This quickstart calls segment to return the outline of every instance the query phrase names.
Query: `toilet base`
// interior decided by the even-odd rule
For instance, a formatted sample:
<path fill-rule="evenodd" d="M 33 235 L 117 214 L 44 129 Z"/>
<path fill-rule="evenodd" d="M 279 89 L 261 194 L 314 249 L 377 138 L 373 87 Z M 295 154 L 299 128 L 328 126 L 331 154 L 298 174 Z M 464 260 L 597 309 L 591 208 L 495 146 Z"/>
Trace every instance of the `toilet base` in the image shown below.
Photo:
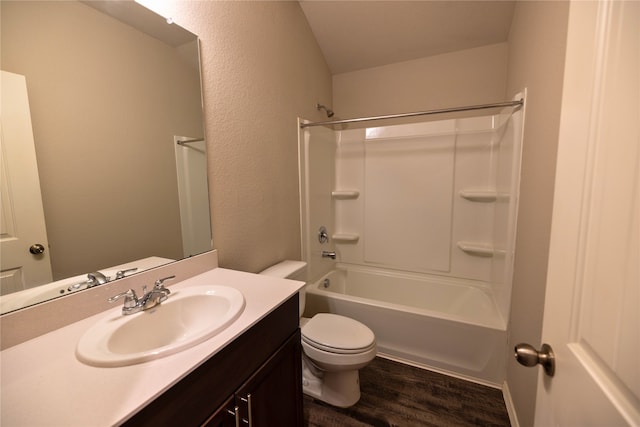
<path fill-rule="evenodd" d="M 303 358 L 303 393 L 309 396 L 334 406 L 345 408 L 352 406 L 358 402 L 360 398 L 359 370 L 348 370 L 336 372 L 318 371 L 316 367 L 312 366 L 308 366 L 309 361 Z"/>

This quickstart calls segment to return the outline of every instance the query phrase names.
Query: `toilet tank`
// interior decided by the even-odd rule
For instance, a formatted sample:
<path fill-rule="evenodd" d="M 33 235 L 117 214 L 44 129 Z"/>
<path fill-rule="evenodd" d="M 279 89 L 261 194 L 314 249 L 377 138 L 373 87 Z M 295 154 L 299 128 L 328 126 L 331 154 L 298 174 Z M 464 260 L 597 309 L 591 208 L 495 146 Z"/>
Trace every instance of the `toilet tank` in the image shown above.
<path fill-rule="evenodd" d="M 303 261 L 285 260 L 266 269 L 258 274 L 263 275 L 306 282 L 306 269 L 307 263 Z M 305 288 L 303 287 L 299 292 L 299 302 L 300 306 L 299 316 L 302 316 L 305 306 Z"/>
<path fill-rule="evenodd" d="M 305 276 L 307 263 L 303 261 L 299 261 L 285 260 L 266 269 L 258 274 L 295 280 L 299 280 L 306 281 Z"/>

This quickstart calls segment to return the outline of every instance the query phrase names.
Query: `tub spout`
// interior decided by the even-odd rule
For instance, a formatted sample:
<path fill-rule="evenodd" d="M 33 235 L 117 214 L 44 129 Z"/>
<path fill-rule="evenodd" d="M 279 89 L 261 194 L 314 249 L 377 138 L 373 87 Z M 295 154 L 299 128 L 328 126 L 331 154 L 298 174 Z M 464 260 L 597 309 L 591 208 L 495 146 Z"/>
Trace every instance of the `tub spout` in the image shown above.
<path fill-rule="evenodd" d="M 322 251 L 322 257 L 325 258 L 330 258 L 335 260 L 336 258 L 336 254 L 334 251 L 328 252 L 330 251 Z"/>

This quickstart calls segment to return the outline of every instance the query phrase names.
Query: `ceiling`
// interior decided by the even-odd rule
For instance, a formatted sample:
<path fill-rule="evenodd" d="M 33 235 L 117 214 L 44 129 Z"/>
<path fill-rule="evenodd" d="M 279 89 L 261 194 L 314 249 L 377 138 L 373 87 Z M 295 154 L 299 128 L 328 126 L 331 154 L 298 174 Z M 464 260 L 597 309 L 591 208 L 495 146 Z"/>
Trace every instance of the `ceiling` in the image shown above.
<path fill-rule="evenodd" d="M 81 2 L 145 33 L 150 36 L 160 40 L 170 46 L 177 47 L 194 40 L 196 36 L 181 27 L 177 25 L 168 25 L 169 21 L 158 14 L 151 12 L 152 8 L 147 6 L 141 7 L 137 4 L 129 0 L 81 0 Z"/>
<path fill-rule="evenodd" d="M 477 47 L 506 41 L 509 34 L 515 1 L 434 1 L 429 0 L 407 1 L 371 1 L 298 0 L 327 62 L 332 74 L 337 74 L 465 49 Z"/>

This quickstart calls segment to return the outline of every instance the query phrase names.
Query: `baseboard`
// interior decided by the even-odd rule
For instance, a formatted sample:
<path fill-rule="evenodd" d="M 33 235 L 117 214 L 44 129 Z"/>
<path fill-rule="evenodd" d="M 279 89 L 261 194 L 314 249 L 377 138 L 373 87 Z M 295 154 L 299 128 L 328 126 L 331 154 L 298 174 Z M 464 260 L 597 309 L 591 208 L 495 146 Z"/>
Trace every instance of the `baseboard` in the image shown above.
<path fill-rule="evenodd" d="M 376 356 L 411 366 L 445 375 L 477 384 L 496 389 L 501 389 L 501 384 L 492 382 L 455 372 L 425 364 L 382 351 L 379 350 Z"/>
<path fill-rule="evenodd" d="M 511 426 L 514 427 L 520 427 L 517 416 L 516 411 L 510 392 L 507 382 L 505 381 L 502 387 L 503 396 L 508 414 Z"/>

